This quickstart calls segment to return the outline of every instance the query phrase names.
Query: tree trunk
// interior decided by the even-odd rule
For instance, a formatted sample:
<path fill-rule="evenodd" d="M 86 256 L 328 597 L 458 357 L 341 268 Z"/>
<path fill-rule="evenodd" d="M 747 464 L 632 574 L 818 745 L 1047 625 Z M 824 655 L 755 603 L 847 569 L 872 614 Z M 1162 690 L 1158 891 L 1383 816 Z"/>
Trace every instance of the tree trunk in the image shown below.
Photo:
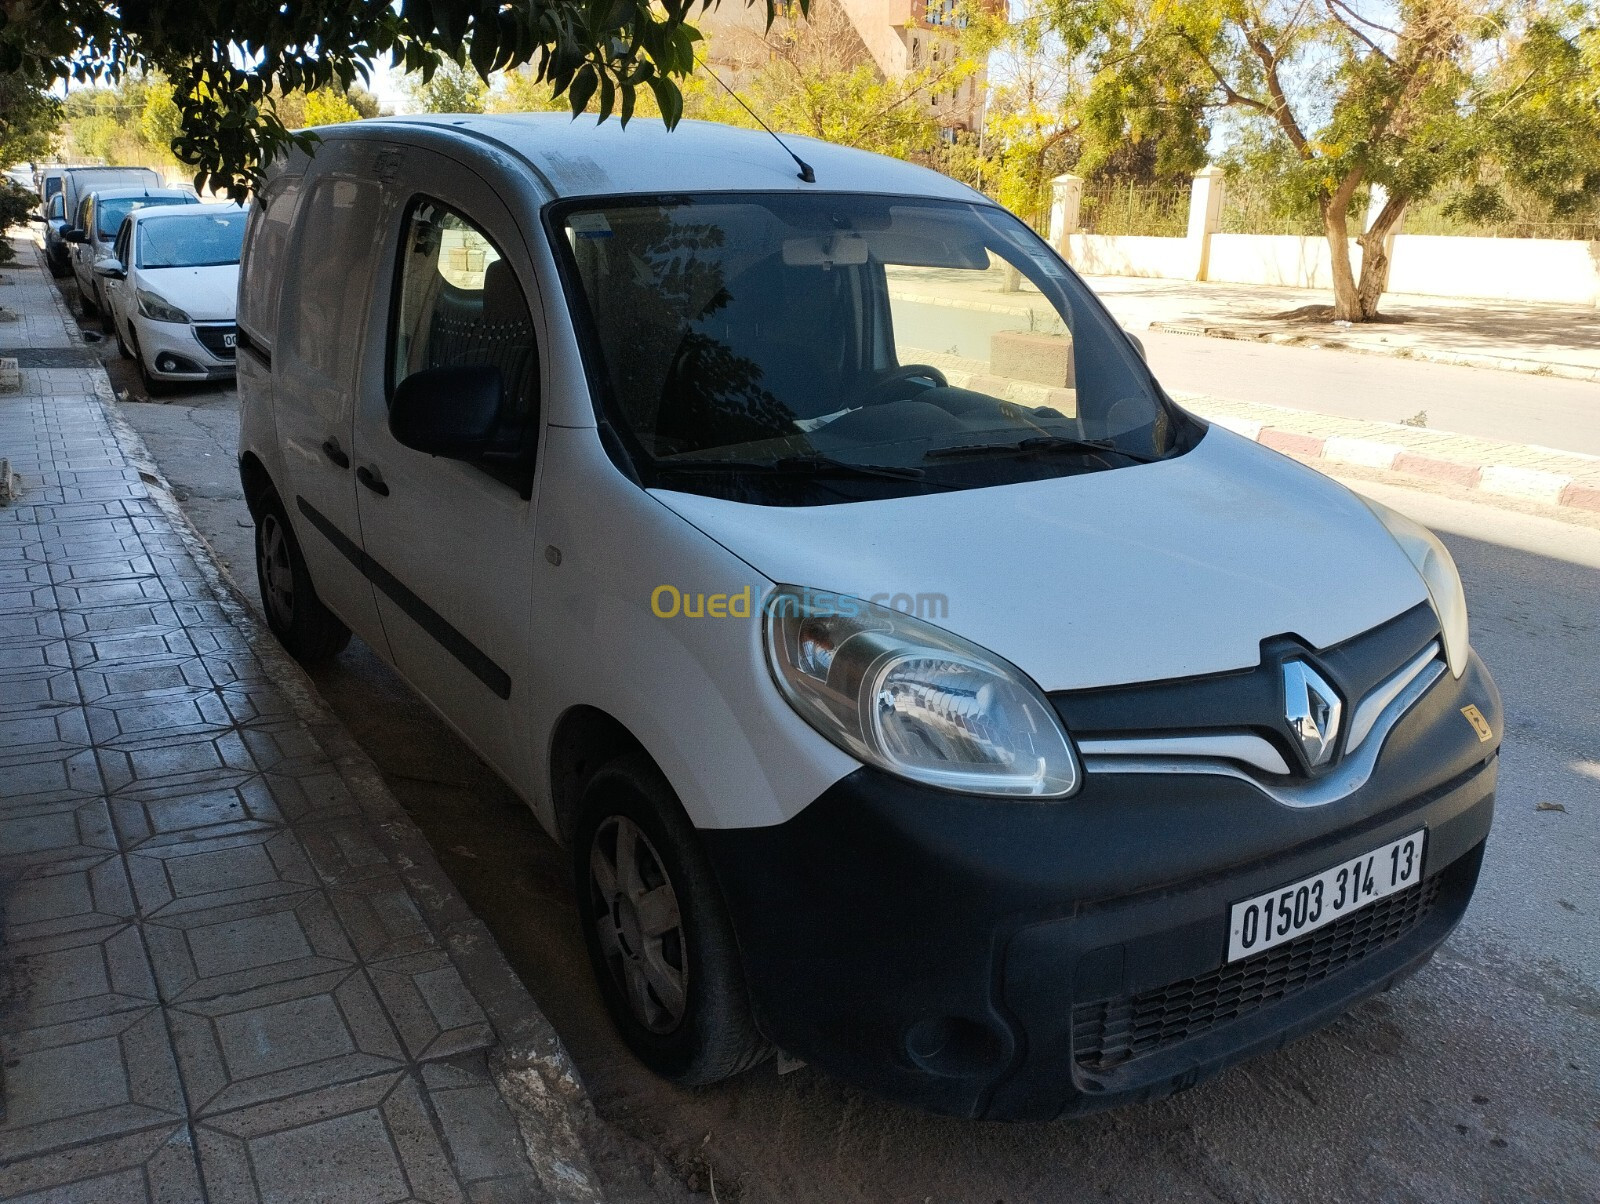
<path fill-rule="evenodd" d="M 1330 261 L 1335 299 L 1333 316 L 1335 320 L 1355 322 L 1363 320 L 1356 280 L 1351 265 L 1345 203 L 1338 195 L 1323 200 L 1321 206 L 1323 222 L 1330 251 Z"/>
<path fill-rule="evenodd" d="M 1363 321 L 1378 319 L 1378 303 L 1388 284 L 1390 260 L 1388 238 L 1403 215 L 1409 200 L 1404 194 L 1390 194 L 1371 228 L 1357 238 L 1363 252 L 1363 260 L 1357 292 L 1357 300 Z"/>

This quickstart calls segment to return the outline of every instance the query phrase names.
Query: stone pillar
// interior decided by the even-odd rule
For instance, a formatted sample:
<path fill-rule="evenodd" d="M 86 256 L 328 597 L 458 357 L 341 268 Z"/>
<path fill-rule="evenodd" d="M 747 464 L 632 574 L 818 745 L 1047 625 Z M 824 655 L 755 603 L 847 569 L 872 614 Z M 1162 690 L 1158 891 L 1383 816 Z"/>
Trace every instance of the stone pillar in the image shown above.
<path fill-rule="evenodd" d="M 1049 243 L 1065 257 L 1068 249 L 1067 237 L 1079 231 L 1081 202 L 1084 180 L 1074 174 L 1063 174 L 1052 179 L 1052 204 L 1050 214 Z"/>
<path fill-rule="evenodd" d="M 1195 173 L 1192 185 L 1187 237 L 1191 250 L 1195 281 L 1205 281 L 1208 277 L 1211 236 L 1219 230 L 1224 188 L 1224 172 L 1216 166 L 1208 166 Z"/>

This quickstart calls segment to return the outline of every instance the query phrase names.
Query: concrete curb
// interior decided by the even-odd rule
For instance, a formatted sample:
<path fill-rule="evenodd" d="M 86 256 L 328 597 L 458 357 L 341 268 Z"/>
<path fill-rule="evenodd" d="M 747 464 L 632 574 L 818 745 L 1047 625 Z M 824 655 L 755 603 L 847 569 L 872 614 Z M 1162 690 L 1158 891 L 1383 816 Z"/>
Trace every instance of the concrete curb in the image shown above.
<path fill-rule="evenodd" d="M 1306 346 L 1448 365 L 1481 368 L 1590 382 L 1600 382 L 1600 367 L 1521 357 L 1494 356 L 1437 350 L 1406 345 L 1382 346 L 1343 340 L 1336 334 L 1287 331 L 1208 323 L 1156 320 L 1147 324 L 1150 330 L 1166 333 L 1266 343 L 1288 346 Z"/>
<path fill-rule="evenodd" d="M 1495 444 L 1482 440 L 1460 440 L 1464 444 L 1481 445 L 1484 451 L 1474 456 L 1444 457 L 1408 445 L 1407 437 L 1416 435 L 1414 428 L 1306 413 L 1302 423 L 1295 420 L 1297 412 L 1285 410 L 1281 424 L 1215 411 L 1212 398 L 1192 397 L 1181 401 L 1209 421 L 1266 446 L 1296 457 L 1401 473 L 1442 482 L 1493 496 L 1600 513 L 1600 457 L 1554 452 L 1523 445 Z M 1579 473 L 1572 468 L 1592 460 L 1594 471 Z M 1326 434 L 1329 427 L 1348 428 L 1350 434 Z M 1296 429 L 1314 425 L 1318 430 Z"/>
<path fill-rule="evenodd" d="M 370 818 L 378 840 L 413 895 L 423 915 L 491 1023 L 498 1041 L 488 1060 L 491 1073 L 518 1126 L 528 1162 L 538 1179 L 543 1199 L 562 1204 L 601 1204 L 605 1195 L 586 1148 L 585 1133 L 602 1124 L 559 1037 L 504 958 L 485 925 L 471 911 L 442 870 L 425 838 L 384 783 L 379 770 L 322 700 L 313 682 L 268 632 L 236 582 L 165 484 L 143 440 L 118 411 L 111 381 L 101 369 L 94 386 L 116 441 L 145 481 L 150 496 L 170 520 L 221 607 L 329 757 L 348 789 Z M 58 293 L 50 294 L 70 333 L 77 330 Z"/>

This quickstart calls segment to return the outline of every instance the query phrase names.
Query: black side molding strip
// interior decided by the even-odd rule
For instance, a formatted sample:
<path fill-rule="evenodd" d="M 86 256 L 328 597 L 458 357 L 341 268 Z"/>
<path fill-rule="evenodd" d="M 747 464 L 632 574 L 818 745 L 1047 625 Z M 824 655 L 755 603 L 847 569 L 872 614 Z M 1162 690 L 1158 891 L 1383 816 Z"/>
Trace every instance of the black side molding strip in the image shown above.
<path fill-rule="evenodd" d="M 441 645 L 500 699 L 507 700 L 511 695 L 512 681 L 509 675 L 425 602 L 348 538 L 335 524 L 297 494 L 297 507 L 319 532 L 366 577 L 408 616 Z"/>
<path fill-rule="evenodd" d="M 236 352 L 243 352 L 249 355 L 263 368 L 270 371 L 272 365 L 270 352 L 253 342 L 248 333 L 242 326 L 236 326 Z"/>

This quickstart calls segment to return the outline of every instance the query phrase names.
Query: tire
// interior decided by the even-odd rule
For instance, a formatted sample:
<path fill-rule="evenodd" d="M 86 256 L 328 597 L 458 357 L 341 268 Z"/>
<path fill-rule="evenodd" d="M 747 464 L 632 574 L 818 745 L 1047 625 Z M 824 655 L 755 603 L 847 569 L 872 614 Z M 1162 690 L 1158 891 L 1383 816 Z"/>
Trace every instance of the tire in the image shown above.
<path fill-rule="evenodd" d="M 132 355 L 136 362 L 141 383 L 148 397 L 156 397 L 165 395 L 169 389 L 168 383 L 154 377 L 147 365 L 142 351 L 135 337 L 131 347 Z"/>
<path fill-rule="evenodd" d="M 86 289 L 80 284 L 78 288 L 82 313 L 86 317 L 98 316 L 101 312 L 100 306 L 94 296 L 93 287 Z"/>
<path fill-rule="evenodd" d="M 47 255 L 46 260 L 48 269 L 52 277 L 58 279 L 64 278 L 68 275 L 70 267 L 65 258 Z"/>
<path fill-rule="evenodd" d="M 302 664 L 316 664 L 330 661 L 346 647 L 351 637 L 349 629 L 323 605 L 316 593 L 293 530 L 277 494 L 269 493 L 261 503 L 255 533 L 256 563 L 263 610 L 270 629 L 284 647 Z"/>
<path fill-rule="evenodd" d="M 644 755 L 634 753 L 601 767 L 584 787 L 573 844 L 575 881 L 591 964 L 604 1002 L 621 1036 L 638 1059 L 658 1075 L 681 1086 L 706 1086 L 759 1065 L 774 1051 L 755 1025 L 730 919 L 715 879 L 690 823 L 669 785 Z M 634 850 L 632 874 L 622 868 L 624 843 Z"/>
<path fill-rule="evenodd" d="M 134 357 L 133 351 L 123 337 L 121 330 L 113 318 L 111 324 L 115 335 L 118 353 L 121 358 L 130 359 Z"/>

